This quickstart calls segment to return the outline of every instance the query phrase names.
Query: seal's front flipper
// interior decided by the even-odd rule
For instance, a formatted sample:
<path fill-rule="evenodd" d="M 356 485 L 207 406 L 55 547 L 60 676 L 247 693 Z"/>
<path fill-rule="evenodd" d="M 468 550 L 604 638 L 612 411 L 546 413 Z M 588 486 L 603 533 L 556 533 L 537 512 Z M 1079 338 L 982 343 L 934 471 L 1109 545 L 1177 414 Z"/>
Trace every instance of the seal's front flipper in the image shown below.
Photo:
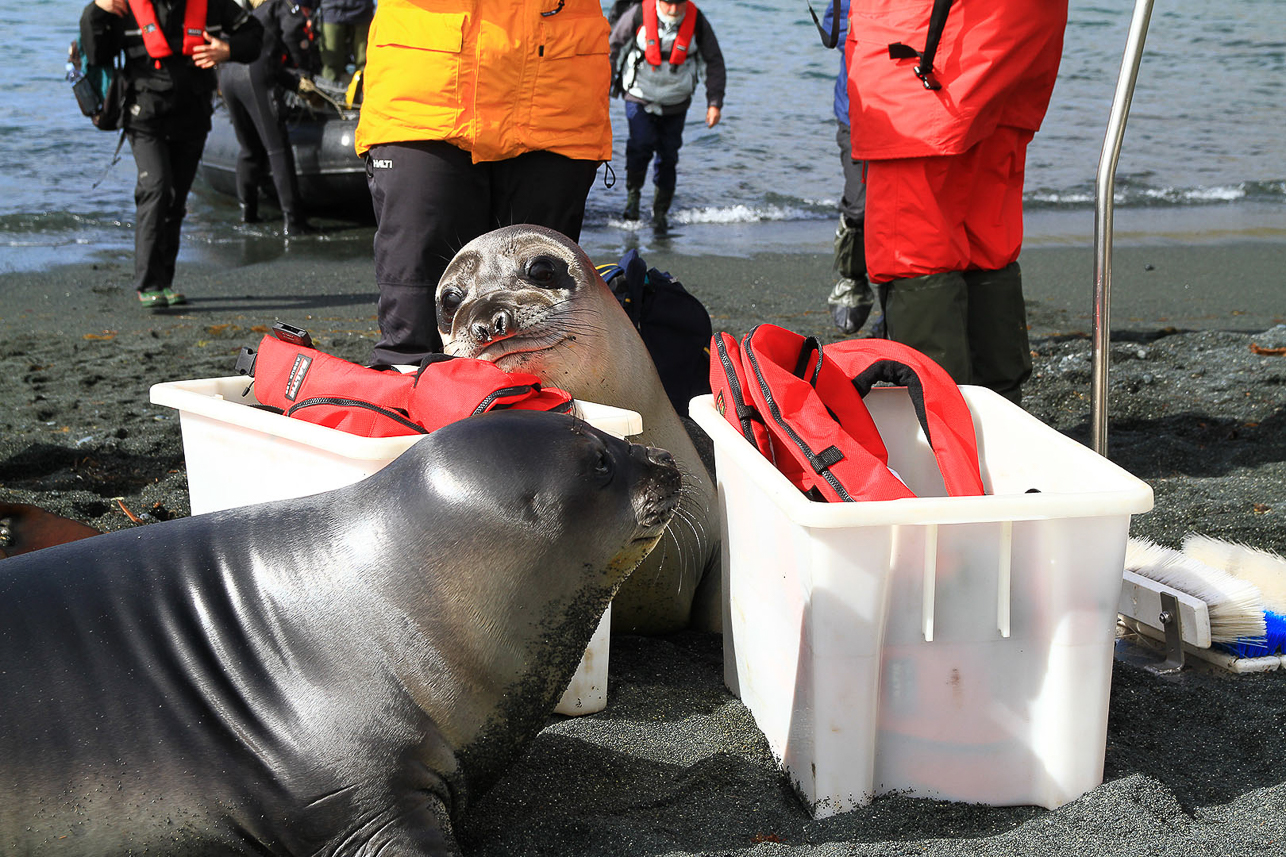
<path fill-rule="evenodd" d="M 440 798 L 431 794 L 418 795 L 414 805 L 403 808 L 390 808 L 389 815 L 393 816 L 381 824 L 374 822 L 365 826 L 364 830 L 369 832 L 369 837 L 354 853 L 364 855 L 398 855 L 402 857 L 463 857 L 456 840 L 447 808 Z M 363 830 L 350 837 L 349 841 L 354 842 L 361 837 Z"/>

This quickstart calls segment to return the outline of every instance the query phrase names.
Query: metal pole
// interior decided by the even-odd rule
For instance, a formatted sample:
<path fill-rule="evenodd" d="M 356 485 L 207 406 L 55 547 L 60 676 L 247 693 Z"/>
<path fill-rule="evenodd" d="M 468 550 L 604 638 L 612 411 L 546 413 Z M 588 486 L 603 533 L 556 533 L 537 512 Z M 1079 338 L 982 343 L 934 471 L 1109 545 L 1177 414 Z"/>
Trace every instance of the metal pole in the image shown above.
<path fill-rule="evenodd" d="M 1105 457 L 1107 452 L 1107 410 L 1109 323 L 1115 174 L 1154 0 L 1136 0 L 1099 163 L 1096 185 L 1094 300 L 1092 327 L 1093 364 L 1092 373 L 1092 444 L 1095 451 Z"/>

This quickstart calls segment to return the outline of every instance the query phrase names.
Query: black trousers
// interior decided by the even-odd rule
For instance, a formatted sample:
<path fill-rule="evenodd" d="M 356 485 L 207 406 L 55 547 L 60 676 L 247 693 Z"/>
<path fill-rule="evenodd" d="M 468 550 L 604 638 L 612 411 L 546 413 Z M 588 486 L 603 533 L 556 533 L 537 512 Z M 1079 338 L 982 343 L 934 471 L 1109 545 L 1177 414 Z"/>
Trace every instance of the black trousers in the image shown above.
<path fill-rule="evenodd" d="M 219 83 L 240 147 L 236 173 L 237 193 L 240 203 L 253 207 L 257 204 L 258 190 L 266 172 L 270 171 L 279 206 L 287 218 L 302 216 L 294 160 L 276 88 L 265 61 L 260 60 L 250 64 L 223 63 L 219 71 Z"/>
<path fill-rule="evenodd" d="M 439 140 L 378 145 L 366 152 L 367 175 L 377 225 L 373 250 L 379 295 L 377 311 L 381 337 L 372 352 L 371 365 L 418 363 L 426 354 L 443 350 L 435 308 L 435 291 L 444 270 L 457 251 L 474 238 L 505 225 L 539 224 L 579 241 L 587 196 L 597 170 L 598 162 L 577 160 L 548 152 L 529 152 L 507 160 L 473 164 L 470 153 Z"/>
<path fill-rule="evenodd" d="M 178 136 L 168 132 L 137 129 L 129 129 L 128 136 L 137 169 L 135 243 L 136 290 L 162 290 L 173 285 L 182 222 L 186 212 L 186 200 L 197 171 L 208 129 L 208 124 L 196 134 L 189 133 Z"/>

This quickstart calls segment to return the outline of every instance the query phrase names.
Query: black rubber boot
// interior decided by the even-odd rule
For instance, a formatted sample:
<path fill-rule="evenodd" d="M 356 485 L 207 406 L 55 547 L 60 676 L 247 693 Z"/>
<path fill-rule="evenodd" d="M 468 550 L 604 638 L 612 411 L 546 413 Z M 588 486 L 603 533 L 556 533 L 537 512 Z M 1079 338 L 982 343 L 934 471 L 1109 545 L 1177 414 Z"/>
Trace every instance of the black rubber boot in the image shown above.
<path fill-rule="evenodd" d="M 968 337 L 970 342 L 973 383 L 990 388 L 1016 404 L 1021 402 L 1021 386 L 1031 375 L 1032 363 L 1019 263 L 1015 262 L 999 270 L 977 270 L 965 272 L 964 277 L 968 292 Z"/>
<path fill-rule="evenodd" d="M 298 237 L 315 233 L 316 229 L 309 223 L 305 217 L 295 212 L 284 212 L 283 235 L 287 237 Z"/>
<path fill-rule="evenodd" d="M 654 230 L 663 232 L 668 230 L 668 212 L 671 206 L 675 192 L 675 188 L 656 188 L 654 197 L 652 223 Z"/>
<path fill-rule="evenodd" d="M 256 198 L 253 202 L 240 202 L 240 219 L 242 223 L 251 224 L 260 222 L 258 211 L 258 202 Z"/>
<path fill-rule="evenodd" d="M 881 295 L 888 338 L 915 348 L 939 364 L 959 384 L 973 384 L 971 351 L 967 323 L 969 308 L 968 292 L 964 276 L 959 272 L 946 272 L 917 277 L 894 280 L 881 285 Z"/>

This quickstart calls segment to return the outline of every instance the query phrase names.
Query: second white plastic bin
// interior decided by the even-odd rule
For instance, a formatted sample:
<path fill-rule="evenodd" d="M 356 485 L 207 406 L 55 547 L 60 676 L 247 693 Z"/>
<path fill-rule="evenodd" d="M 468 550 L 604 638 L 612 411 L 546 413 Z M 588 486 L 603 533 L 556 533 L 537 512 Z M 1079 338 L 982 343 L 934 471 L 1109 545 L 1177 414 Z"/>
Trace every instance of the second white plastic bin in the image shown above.
<path fill-rule="evenodd" d="M 974 421 L 987 497 L 946 498 L 934 458 L 904 388 L 876 388 L 866 402 L 889 450 L 890 463 L 918 497 L 884 502 L 820 503 L 805 498 L 715 410 L 710 395 L 693 399 L 689 411 L 714 442 L 723 543 L 726 682 L 749 707 L 774 753 L 818 818 L 844 811 L 888 792 L 998 805 L 1033 804 L 1053 809 L 1101 783 L 1116 613 L 1130 516 L 1152 508 L 1151 487 L 986 389 L 963 387 Z"/>

